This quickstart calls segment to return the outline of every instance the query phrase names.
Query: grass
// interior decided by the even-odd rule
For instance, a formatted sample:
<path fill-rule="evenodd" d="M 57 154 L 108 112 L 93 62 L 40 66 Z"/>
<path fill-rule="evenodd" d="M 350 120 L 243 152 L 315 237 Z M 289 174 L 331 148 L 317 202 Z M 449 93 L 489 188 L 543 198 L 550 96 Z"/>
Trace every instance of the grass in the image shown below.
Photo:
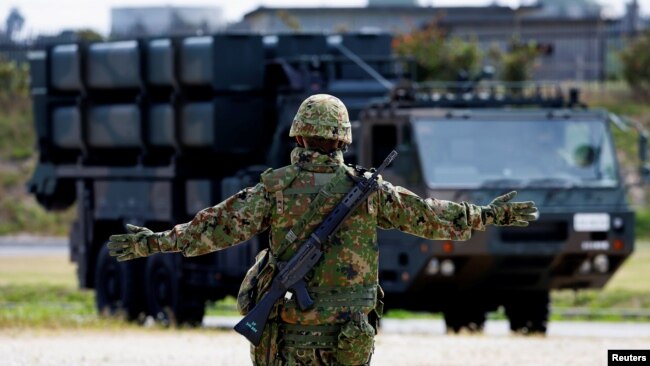
<path fill-rule="evenodd" d="M 647 240 L 650 238 L 650 207 L 644 207 L 636 210 L 635 225 L 636 223 L 635 229 L 637 237 Z"/>
<path fill-rule="evenodd" d="M 94 292 L 78 290 L 75 275 L 75 265 L 69 262 L 68 257 L 58 256 L 24 257 L 16 256 L 0 257 L 0 328 L 71 328 L 82 327 L 99 328 L 134 326 L 119 320 L 97 316 L 94 303 Z M 578 292 L 566 291 L 556 291 L 552 293 L 552 309 L 559 310 L 552 315 L 551 320 L 577 319 L 600 320 L 628 320 L 621 314 L 610 309 L 650 309 L 650 265 L 650 241 L 637 244 L 637 249 L 633 255 L 615 275 L 603 291 L 587 290 Z M 215 316 L 238 316 L 234 297 L 228 298 L 208 305 L 205 314 Z M 421 313 L 395 309 L 385 314 L 389 318 L 399 319 L 414 318 L 440 318 L 442 314 Z M 504 312 L 500 311 L 489 314 L 489 319 L 505 319 Z M 563 315 L 567 309 L 578 310 L 576 315 L 569 316 Z"/>
<path fill-rule="evenodd" d="M 0 198 L 0 235 L 4 235 L 22 232 L 28 232 L 31 234 L 53 235 L 66 236 L 69 230 L 71 224 L 76 214 L 74 206 L 62 212 L 52 213 L 46 211 L 31 197 L 23 197 L 9 196 L 5 198 Z"/>
<path fill-rule="evenodd" d="M 650 295 L 650 242 L 646 241 L 637 242 L 635 251 L 631 257 L 623 264 L 623 268 L 615 274 L 609 284 L 605 287 L 605 292 L 612 291 L 624 291 L 642 293 Z M 650 302 L 648 306 L 650 309 Z"/>
<path fill-rule="evenodd" d="M 37 326 L 51 328 L 87 325 L 93 324 L 99 321 L 94 308 L 94 297 L 92 292 L 79 290 L 67 286 L 57 285 L 2 285 L 0 293 L 0 328 L 7 327 L 16 327 L 20 328 Z"/>
<path fill-rule="evenodd" d="M 211 302 L 207 304 L 206 311 L 206 315 L 213 316 L 240 316 L 236 306 L 236 300 L 233 296 L 229 296 L 224 299 L 216 302 Z"/>
<path fill-rule="evenodd" d="M 76 269 L 76 265 L 70 262 L 67 257 L 58 255 L 53 255 L 49 256 L 0 256 L 0 287 L 40 286 L 55 287 L 71 289 L 76 289 L 77 283 L 75 273 Z"/>
<path fill-rule="evenodd" d="M 30 178 L 36 163 L 35 137 L 32 118 L 31 104 L 27 98 L 18 98 L 11 103 L 1 103 L 0 122 L 0 235 L 22 232 L 28 232 L 35 234 L 67 235 L 71 223 L 75 215 L 74 207 L 62 212 L 46 212 L 26 190 L 26 183 Z"/>
<path fill-rule="evenodd" d="M 9 327 L 37 327 L 52 328 L 85 326 L 94 327 L 102 327 L 112 323 L 125 323 L 119 320 L 98 317 L 94 302 L 94 291 L 78 289 L 75 273 L 76 265 L 70 262 L 67 257 L 53 255 L 51 256 L 10 256 L 0 257 L 0 328 Z M 231 316 L 239 315 L 234 297 L 228 297 L 224 300 L 208 304 L 206 315 Z"/>
<path fill-rule="evenodd" d="M 417 312 L 400 309 L 391 309 L 386 312 L 384 316 L 385 318 L 398 319 L 433 319 L 442 318 L 442 313 Z"/>
<path fill-rule="evenodd" d="M 35 155 L 35 135 L 33 131 L 33 125 L 31 109 L 31 104 L 27 98 L 16 99 L 11 105 L 7 104 L 0 116 L 0 159 L 7 160 L 23 160 Z"/>
<path fill-rule="evenodd" d="M 94 293 L 90 291 L 82 291 L 77 288 L 75 274 L 75 266 L 68 261 L 66 257 L 58 256 L 28 257 L 8 256 L 0 258 L 0 328 L 26 328 L 30 327 L 47 328 L 94 327 L 111 327 L 127 325 L 125 322 L 114 319 L 108 319 L 97 316 L 94 303 Z"/>

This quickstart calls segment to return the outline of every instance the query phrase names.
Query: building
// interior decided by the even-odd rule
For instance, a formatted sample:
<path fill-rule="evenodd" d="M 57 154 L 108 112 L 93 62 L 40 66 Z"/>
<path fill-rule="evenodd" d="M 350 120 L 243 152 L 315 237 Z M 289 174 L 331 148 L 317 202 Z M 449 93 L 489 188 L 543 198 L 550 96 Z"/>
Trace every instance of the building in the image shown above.
<path fill-rule="evenodd" d="M 544 45 L 545 53 L 535 71 L 535 78 L 545 80 L 598 80 L 606 78 L 606 38 L 610 21 L 602 18 L 599 7 L 591 1 L 587 0 L 571 2 L 568 6 L 566 1 L 544 0 L 534 5 L 514 8 L 495 5 L 483 7 L 430 7 L 385 5 L 351 8 L 340 7 L 324 8 L 273 8 L 261 7 L 245 15 L 238 28 L 263 33 L 289 32 L 298 30 L 304 32 L 351 32 L 375 30 L 402 33 L 434 21 L 450 35 L 477 41 L 483 50 L 495 46 L 505 50 L 514 36 L 523 42 L 532 40 Z"/>
<path fill-rule="evenodd" d="M 111 9 L 111 38 L 124 38 L 149 36 L 207 34 L 225 29 L 225 21 L 220 7 L 188 7 L 154 6 L 152 7 L 119 7 Z"/>
<path fill-rule="evenodd" d="M 627 34 L 635 34 L 641 31 L 644 27 L 644 21 L 641 16 L 640 9 L 639 5 L 637 0 L 633 0 L 626 4 L 626 11 L 622 18 L 617 22 L 619 26 L 617 27 L 617 31 Z"/>
<path fill-rule="evenodd" d="M 416 0 L 368 0 L 368 7 L 383 6 L 416 6 L 418 5 L 418 1 Z"/>

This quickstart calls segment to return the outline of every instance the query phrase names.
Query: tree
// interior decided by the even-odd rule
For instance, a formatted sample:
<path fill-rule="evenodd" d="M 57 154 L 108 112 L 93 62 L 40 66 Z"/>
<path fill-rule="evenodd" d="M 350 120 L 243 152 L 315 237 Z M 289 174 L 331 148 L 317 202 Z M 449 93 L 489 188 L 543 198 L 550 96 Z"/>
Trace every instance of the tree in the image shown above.
<path fill-rule="evenodd" d="M 24 27 L 25 19 L 17 8 L 12 8 L 5 22 L 5 30 L 6 36 L 10 41 L 13 40 L 13 36 L 17 33 Z"/>
<path fill-rule="evenodd" d="M 421 28 L 395 37 L 393 41 L 393 48 L 396 53 L 401 56 L 413 57 L 416 63 L 419 81 L 427 80 L 446 81 L 457 81 L 461 72 L 472 74 L 478 71 L 482 57 L 481 53 L 476 42 L 463 40 L 459 38 L 448 38 L 444 30 L 437 26 L 437 22 L 433 21 Z"/>
<path fill-rule="evenodd" d="M 646 101 L 650 101 L 650 31 L 646 31 L 627 46 L 621 53 L 621 59 L 623 63 L 623 76 L 634 93 L 640 100 Z"/>
<path fill-rule="evenodd" d="M 29 83 L 28 81 L 29 75 L 27 64 L 20 65 L 14 61 L 9 61 L 0 55 L 0 106 L 5 107 L 9 106 L 13 101 L 22 98 L 26 98 L 28 95 Z"/>
<path fill-rule="evenodd" d="M 84 29 L 80 29 L 76 31 L 76 36 L 77 36 L 79 40 L 89 42 L 97 42 L 104 41 L 104 37 L 99 33 L 93 29 L 85 28 Z"/>
<path fill-rule="evenodd" d="M 540 54 L 539 48 L 536 42 L 530 41 L 525 43 L 520 41 L 514 37 L 511 41 L 507 52 L 503 52 L 496 47 L 492 47 L 489 53 L 489 57 L 494 61 L 497 66 L 498 72 L 498 76 L 501 80 L 509 82 L 522 82 L 531 79 L 533 70 L 536 64 L 537 59 Z"/>

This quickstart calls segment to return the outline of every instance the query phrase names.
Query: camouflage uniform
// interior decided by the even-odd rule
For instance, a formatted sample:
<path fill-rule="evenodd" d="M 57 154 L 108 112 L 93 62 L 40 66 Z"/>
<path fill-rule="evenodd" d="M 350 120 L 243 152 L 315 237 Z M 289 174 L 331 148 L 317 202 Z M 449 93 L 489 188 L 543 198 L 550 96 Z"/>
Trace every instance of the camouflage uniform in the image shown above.
<path fill-rule="evenodd" d="M 381 316 L 381 303 L 378 299 L 383 295 L 378 282 L 378 249 L 376 228 L 399 230 L 428 239 L 467 240 L 473 230 L 484 230 L 486 224 L 494 220 L 489 211 L 473 204 L 421 198 L 404 188 L 383 181 L 380 190 L 374 193 L 352 213 L 340 229 L 323 247 L 323 257 L 307 278 L 308 289 L 316 304 L 311 310 L 301 311 L 292 300 L 280 300 L 265 329 L 260 345 L 251 349 L 252 361 L 257 365 L 354 365 L 368 364 L 372 351 L 377 319 Z M 136 237 L 133 249 L 136 257 L 158 252 L 181 252 L 186 256 L 196 256 L 223 249 L 244 241 L 265 230 L 270 229 L 270 250 L 281 261 L 289 260 L 306 235 L 313 231 L 326 215 L 352 187 L 353 179 L 342 179 L 331 191 L 323 206 L 319 207 L 300 237 L 292 242 L 282 253 L 278 253 L 280 244 L 298 221 L 309 209 L 319 190 L 342 168 L 348 177 L 360 177 L 364 173 L 344 165 L 343 155 L 340 149 L 328 154 L 297 146 L 291 153 L 291 165 L 263 173 L 259 185 L 244 189 L 215 206 L 200 211 L 191 222 L 178 225 L 168 231 L 156 233 L 144 229 L 129 227 Z M 352 138 L 349 132 L 333 126 L 327 130 L 341 139 Z"/>

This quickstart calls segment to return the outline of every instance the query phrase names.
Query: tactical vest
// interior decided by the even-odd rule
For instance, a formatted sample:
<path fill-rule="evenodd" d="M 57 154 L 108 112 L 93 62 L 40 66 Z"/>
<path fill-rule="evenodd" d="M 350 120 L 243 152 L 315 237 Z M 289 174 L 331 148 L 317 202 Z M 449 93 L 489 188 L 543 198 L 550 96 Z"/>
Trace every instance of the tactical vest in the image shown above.
<path fill-rule="evenodd" d="M 378 284 L 378 248 L 376 236 L 378 196 L 374 194 L 356 209 L 332 238 L 323 245 L 323 258 L 307 277 L 308 290 L 315 304 L 311 310 L 301 311 L 294 300 L 284 300 L 277 306 L 276 325 L 269 327 L 269 332 L 253 355 L 253 360 L 268 359 L 269 354 L 278 351 L 277 341 L 285 347 L 304 348 L 330 348 L 342 364 L 365 364 L 372 353 L 373 339 L 382 305 L 379 299 L 384 296 Z M 353 178 L 360 175 L 355 169 L 344 165 L 330 168 L 310 169 L 310 165 L 295 164 L 274 170 L 268 170 L 262 174 L 261 179 L 272 201 L 271 228 L 269 238 L 271 261 L 287 261 L 308 236 L 353 186 Z M 335 177 L 337 171 L 340 176 L 331 190 L 320 194 L 321 202 L 316 202 L 323 187 Z M 314 215 L 305 221 L 304 227 L 295 227 L 302 217 L 310 212 Z"/>

